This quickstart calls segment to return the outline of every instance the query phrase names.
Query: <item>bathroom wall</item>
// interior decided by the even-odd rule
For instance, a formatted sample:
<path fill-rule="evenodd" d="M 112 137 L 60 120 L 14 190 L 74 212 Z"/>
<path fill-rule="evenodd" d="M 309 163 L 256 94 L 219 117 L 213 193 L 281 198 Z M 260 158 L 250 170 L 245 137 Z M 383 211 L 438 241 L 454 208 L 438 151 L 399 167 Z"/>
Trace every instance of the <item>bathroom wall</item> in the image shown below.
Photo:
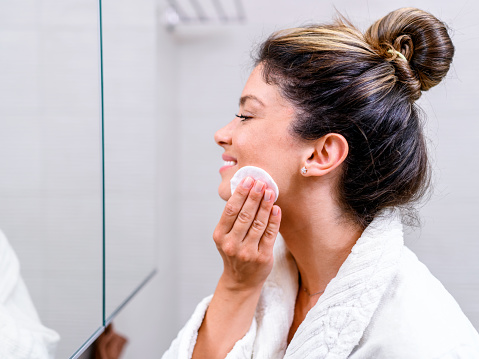
<path fill-rule="evenodd" d="M 228 25 L 217 24 L 179 25 L 171 35 L 159 25 L 158 36 L 159 52 L 165 45 L 174 58 L 159 58 L 158 68 L 159 88 L 175 102 L 160 110 L 174 113 L 175 127 L 161 145 L 167 150 L 163 158 L 170 182 L 166 189 L 162 186 L 164 200 L 160 201 L 164 215 L 161 226 L 171 237 L 171 242 L 160 244 L 167 253 L 160 250 L 160 273 L 146 289 L 137 296 L 116 320 L 118 329 L 131 338 L 124 358 L 153 358 L 166 349 L 202 298 L 213 292 L 222 269 L 222 261 L 211 238 L 225 203 L 217 195 L 222 149 L 214 143 L 213 136 L 216 130 L 228 123 L 237 111 L 238 98 L 251 69 L 250 54 L 255 45 L 275 30 L 315 22 L 328 22 L 335 14 L 335 9 L 348 16 L 363 29 L 385 14 L 404 5 L 402 1 L 350 1 L 321 2 L 310 0 L 300 2 L 244 0 L 247 23 Z M 427 115 L 427 129 L 434 171 L 434 194 L 429 202 L 421 208 L 422 227 L 407 230 L 406 242 L 455 297 L 474 325 L 479 329 L 479 280 L 478 195 L 474 185 L 478 172 L 474 165 L 479 161 L 477 146 L 479 124 L 474 109 L 479 93 L 476 85 L 479 75 L 476 60 L 479 55 L 479 46 L 473 41 L 479 29 L 476 19 L 479 14 L 479 5 L 463 0 L 451 3 L 422 0 L 410 4 L 429 11 L 449 24 L 457 51 L 453 66 L 446 80 L 423 96 L 420 103 Z M 159 103 L 165 103 L 164 95 L 159 95 Z M 162 122 L 163 126 L 174 126 L 170 123 Z M 159 2 L 160 16 L 163 3 Z M 174 82 L 174 91 L 169 89 Z"/>

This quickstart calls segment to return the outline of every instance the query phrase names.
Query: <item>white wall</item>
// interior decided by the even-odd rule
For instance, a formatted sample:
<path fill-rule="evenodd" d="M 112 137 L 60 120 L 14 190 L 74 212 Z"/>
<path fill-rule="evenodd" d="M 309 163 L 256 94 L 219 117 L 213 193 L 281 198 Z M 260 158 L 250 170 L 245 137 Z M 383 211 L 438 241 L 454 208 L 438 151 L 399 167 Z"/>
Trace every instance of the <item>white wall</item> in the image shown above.
<path fill-rule="evenodd" d="M 329 3 L 310 0 L 301 2 L 244 0 L 248 22 L 243 25 L 180 25 L 172 36 L 158 28 L 160 113 L 167 113 L 173 121 L 162 118 L 162 170 L 160 176 L 163 180 L 161 201 L 162 215 L 160 228 L 168 239 L 161 239 L 160 274 L 117 318 L 117 329 L 131 339 L 124 358 L 155 358 L 163 352 L 192 312 L 199 300 L 213 291 L 223 266 L 211 236 L 224 205 L 217 195 L 222 150 L 213 141 L 214 132 L 231 120 L 237 110 L 238 97 L 251 68 L 249 56 L 252 46 L 274 30 L 312 22 L 328 22 L 334 16 L 335 7 L 364 29 L 374 21 L 388 12 L 404 5 L 403 1 L 337 1 Z M 427 128 L 431 143 L 435 174 L 435 195 L 421 211 L 424 226 L 408 231 L 407 242 L 456 298 L 475 326 L 479 329 L 479 260 L 478 195 L 475 187 L 479 152 L 477 145 L 479 125 L 475 107 L 479 94 L 477 83 L 479 76 L 477 62 L 479 47 L 477 43 L 479 5 L 465 0 L 446 2 L 424 0 L 415 1 L 412 5 L 429 11 L 449 24 L 453 30 L 453 39 L 457 51 L 452 70 L 444 82 L 423 96 L 420 102 L 428 116 Z"/>

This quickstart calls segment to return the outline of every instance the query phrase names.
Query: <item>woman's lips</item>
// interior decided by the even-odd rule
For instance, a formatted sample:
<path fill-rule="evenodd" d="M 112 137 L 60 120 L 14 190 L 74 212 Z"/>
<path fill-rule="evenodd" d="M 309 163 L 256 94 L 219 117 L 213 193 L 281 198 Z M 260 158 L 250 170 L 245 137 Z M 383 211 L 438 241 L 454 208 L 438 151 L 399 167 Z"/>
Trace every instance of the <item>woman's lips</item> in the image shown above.
<path fill-rule="evenodd" d="M 220 169 L 219 171 L 221 172 L 224 170 L 234 167 L 237 163 L 236 159 L 232 157 L 225 155 L 223 155 L 222 158 L 224 160 L 224 164 Z"/>
<path fill-rule="evenodd" d="M 221 172 L 230 168 L 234 167 L 237 163 L 236 161 L 225 161 L 223 166 L 221 167 L 219 171 Z"/>

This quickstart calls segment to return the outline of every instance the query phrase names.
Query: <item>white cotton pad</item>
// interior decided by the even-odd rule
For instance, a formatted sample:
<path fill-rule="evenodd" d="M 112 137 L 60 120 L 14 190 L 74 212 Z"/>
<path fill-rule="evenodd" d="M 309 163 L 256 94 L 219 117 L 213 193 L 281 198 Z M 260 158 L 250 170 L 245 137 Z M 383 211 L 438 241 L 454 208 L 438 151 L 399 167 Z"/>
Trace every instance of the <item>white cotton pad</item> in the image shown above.
<path fill-rule="evenodd" d="M 231 189 L 232 194 L 243 178 L 250 177 L 256 180 L 260 180 L 266 184 L 266 187 L 274 191 L 275 195 L 275 203 L 279 195 L 278 186 L 270 175 L 264 170 L 258 167 L 252 166 L 245 166 L 238 170 L 230 181 Z"/>

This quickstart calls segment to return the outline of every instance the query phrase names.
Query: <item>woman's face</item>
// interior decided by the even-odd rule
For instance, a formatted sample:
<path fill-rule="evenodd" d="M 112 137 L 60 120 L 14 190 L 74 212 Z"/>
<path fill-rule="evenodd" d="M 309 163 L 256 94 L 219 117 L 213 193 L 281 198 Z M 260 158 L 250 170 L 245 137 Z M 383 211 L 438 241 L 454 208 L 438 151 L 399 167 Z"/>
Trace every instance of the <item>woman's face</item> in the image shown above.
<path fill-rule="evenodd" d="M 303 165 L 304 148 L 299 140 L 291 135 L 289 127 L 294 117 L 293 107 L 281 96 L 277 86 L 268 84 L 263 80 L 261 65 L 258 65 L 252 72 L 243 90 L 240 100 L 239 115 L 246 116 L 246 119 L 236 117 L 228 124 L 215 133 L 215 140 L 225 151 L 222 157 L 226 164 L 220 170 L 222 181 L 219 187 L 219 194 L 225 201 L 231 197 L 230 180 L 239 168 L 250 165 L 262 168 L 270 174 L 278 185 L 280 194 L 279 199 L 284 198 L 292 186 L 295 176 L 300 176 L 300 170 Z"/>

